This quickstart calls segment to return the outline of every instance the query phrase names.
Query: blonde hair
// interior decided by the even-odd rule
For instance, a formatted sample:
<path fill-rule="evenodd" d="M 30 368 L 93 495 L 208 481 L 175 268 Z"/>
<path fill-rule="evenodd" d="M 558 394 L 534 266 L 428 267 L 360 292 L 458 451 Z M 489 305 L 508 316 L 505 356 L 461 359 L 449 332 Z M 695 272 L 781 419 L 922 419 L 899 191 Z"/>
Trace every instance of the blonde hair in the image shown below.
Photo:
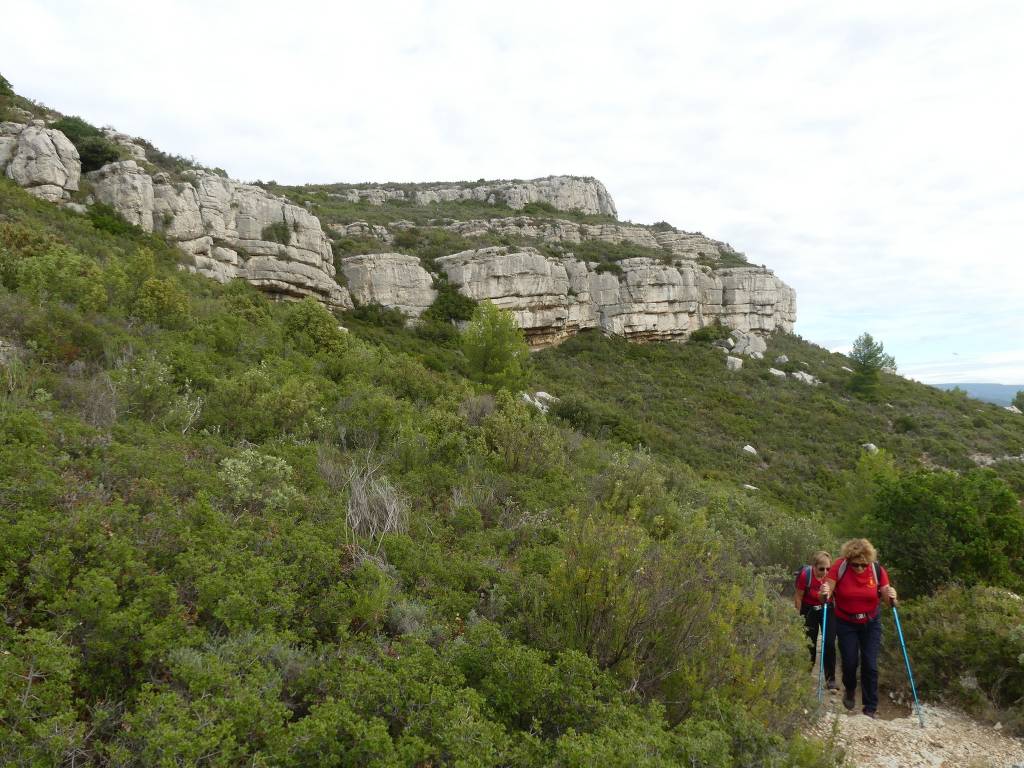
<path fill-rule="evenodd" d="M 831 565 L 831 556 L 829 552 L 825 551 L 818 551 L 811 557 L 811 565 L 817 565 L 822 562 L 827 567 Z"/>
<path fill-rule="evenodd" d="M 861 538 L 849 540 L 843 544 L 841 552 L 842 557 L 848 561 L 855 558 L 863 556 L 864 560 L 869 564 L 875 562 L 877 558 L 876 551 L 872 544 L 867 539 Z"/>

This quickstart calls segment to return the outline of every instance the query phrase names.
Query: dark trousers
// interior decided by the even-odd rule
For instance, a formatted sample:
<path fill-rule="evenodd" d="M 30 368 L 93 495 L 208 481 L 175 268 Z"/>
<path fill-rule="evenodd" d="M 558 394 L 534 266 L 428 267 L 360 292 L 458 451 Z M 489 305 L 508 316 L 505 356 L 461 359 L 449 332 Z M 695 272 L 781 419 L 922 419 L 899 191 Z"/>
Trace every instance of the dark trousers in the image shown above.
<path fill-rule="evenodd" d="M 878 705 L 878 657 L 881 641 L 881 621 L 877 617 L 864 624 L 852 623 L 839 619 L 835 622 L 842 664 L 842 677 L 847 696 L 853 697 L 857 686 L 857 673 L 859 664 L 861 679 L 861 698 L 864 710 L 875 711 Z"/>
<path fill-rule="evenodd" d="M 835 681 L 836 663 L 836 633 L 834 613 L 830 608 L 827 621 L 824 654 L 824 676 L 827 681 Z M 813 669 L 817 656 L 816 647 L 824 611 L 804 609 L 805 630 L 808 637 L 811 665 Z"/>

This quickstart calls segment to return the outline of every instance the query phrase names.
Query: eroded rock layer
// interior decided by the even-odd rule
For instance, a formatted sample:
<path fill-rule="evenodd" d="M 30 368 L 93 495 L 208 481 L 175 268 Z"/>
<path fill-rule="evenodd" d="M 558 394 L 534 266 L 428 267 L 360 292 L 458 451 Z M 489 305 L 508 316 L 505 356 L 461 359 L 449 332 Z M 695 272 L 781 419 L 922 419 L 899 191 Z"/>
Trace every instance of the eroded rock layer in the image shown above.
<path fill-rule="evenodd" d="M 717 319 L 731 328 L 759 333 L 792 329 L 795 319 L 795 292 L 766 268 L 753 266 L 716 271 L 690 262 L 664 263 L 647 257 L 618 261 L 618 270 L 598 271 L 601 267 L 569 257 L 551 258 L 531 248 L 495 247 L 466 251 L 435 260 L 457 289 L 476 300 L 488 300 L 512 313 L 534 347 L 552 345 L 586 328 L 600 328 L 606 332 L 638 340 L 679 340 Z"/>
<path fill-rule="evenodd" d="M 266 192 L 263 188 L 244 184 L 204 170 L 188 170 L 175 182 L 165 172 L 151 176 L 132 159 L 109 164 L 88 175 L 96 199 L 112 206 L 126 219 L 147 231 L 160 231 L 176 243 L 187 256 L 185 265 L 191 270 L 224 282 L 239 276 L 269 292 L 295 298 L 313 296 L 332 307 L 351 308 L 349 293 L 336 282 L 331 244 L 321 228 L 319 220 L 303 208 Z"/>
<path fill-rule="evenodd" d="M 365 201 L 378 205 L 394 199 L 410 200 L 419 205 L 443 202 L 471 200 L 493 204 L 502 204 L 519 211 L 530 203 L 546 203 L 559 210 L 617 216 L 614 202 L 602 183 L 596 179 L 567 176 L 552 176 L 528 181 L 492 181 L 473 184 L 453 184 L 419 185 L 404 188 L 381 186 L 348 189 L 334 194 L 353 202 Z"/>

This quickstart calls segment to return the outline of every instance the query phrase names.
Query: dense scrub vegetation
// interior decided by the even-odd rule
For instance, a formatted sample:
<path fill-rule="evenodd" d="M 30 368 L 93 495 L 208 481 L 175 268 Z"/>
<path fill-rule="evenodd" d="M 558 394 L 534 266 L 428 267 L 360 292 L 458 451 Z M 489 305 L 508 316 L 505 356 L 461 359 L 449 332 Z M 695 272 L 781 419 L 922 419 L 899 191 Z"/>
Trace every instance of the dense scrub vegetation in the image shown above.
<path fill-rule="evenodd" d="M 494 382 L 478 386 L 453 369 L 436 371 L 411 354 L 340 331 L 334 318 L 314 302 L 273 304 L 245 284 L 220 285 L 177 271 L 172 247 L 131 227 L 65 213 L 0 181 L 0 336 L 14 346 L 0 380 L 0 763 L 16 765 L 425 765 L 833 765 L 835 752 L 798 735 L 810 693 L 798 623 L 777 596 L 770 570 L 827 535 L 760 501 L 698 477 L 684 465 L 617 441 L 595 439 L 545 417 Z M 457 338 L 408 337 L 474 371 Z M 756 540 L 743 532 L 769 519 L 778 530 Z"/>
<path fill-rule="evenodd" d="M 800 736 L 813 700 L 799 618 L 780 594 L 810 551 L 868 531 L 909 596 L 904 622 L 926 690 L 1020 722 L 1020 619 L 999 590 L 1019 587 L 1021 463 L 1005 461 L 979 473 L 971 456 L 1024 454 L 1024 426 L 1003 410 L 881 374 L 875 402 L 850 395 L 846 360 L 789 335 L 774 336 L 768 359 L 727 375 L 710 330 L 697 344 L 641 346 L 588 333 L 525 361 L 520 339 L 490 306 L 475 307 L 445 285 L 421 325 L 408 329 L 397 313 L 365 306 L 339 321 L 315 302 L 273 303 L 244 283 L 221 285 L 176 270 L 177 251 L 98 206 L 84 218 L 41 203 L 0 179 L 0 340 L 0 419 L 0 762 L 7 764 L 176 765 L 833 766 L 841 759 L 833 747 Z M 298 187 L 342 221 L 502 216 L 492 205 L 461 203 L 443 209 L 352 204 Z M 480 241 L 418 226 L 395 245 L 427 261 Z M 770 375 L 770 359 L 781 353 L 824 381 L 816 388 Z M 523 383 L 561 398 L 547 416 L 517 397 Z M 946 523 L 939 538 L 922 521 L 939 513 Z M 964 608 L 951 619 L 935 600 Z M 963 474 L 924 473 L 937 465 Z"/>

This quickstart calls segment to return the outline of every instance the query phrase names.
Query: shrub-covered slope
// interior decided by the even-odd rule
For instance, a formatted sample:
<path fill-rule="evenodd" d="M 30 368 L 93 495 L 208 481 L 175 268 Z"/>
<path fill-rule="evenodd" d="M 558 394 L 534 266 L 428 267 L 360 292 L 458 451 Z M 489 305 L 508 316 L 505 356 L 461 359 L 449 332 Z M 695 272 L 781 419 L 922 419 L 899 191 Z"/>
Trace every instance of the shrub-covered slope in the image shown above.
<path fill-rule="evenodd" d="M 448 325 L 427 322 L 418 336 L 351 318 L 366 336 L 340 331 L 337 320 L 315 302 L 273 304 L 245 284 L 222 285 L 177 271 L 173 247 L 96 209 L 89 219 L 34 200 L 5 180 L 0 185 L 0 573 L 0 763 L 16 765 L 595 765 L 832 765 L 831 750 L 797 736 L 810 695 L 798 622 L 764 575 L 771 564 L 788 563 L 829 535 L 763 502 L 701 478 L 674 459 L 579 432 L 504 393 L 493 394 L 459 373 L 466 366 Z M 774 533 L 754 540 L 743 532 L 764 522 Z"/>
<path fill-rule="evenodd" d="M 792 337 L 773 337 L 768 358 L 784 353 L 825 381 L 819 388 L 774 378 L 764 361 L 727 374 L 721 352 L 698 344 L 637 346 L 588 334 L 533 357 L 530 385 L 561 397 L 550 416 L 484 384 L 522 378 L 484 375 L 450 321 L 473 310 L 444 290 L 417 329 L 372 306 L 338 320 L 314 302 L 274 304 L 245 284 L 222 285 L 177 271 L 175 248 L 95 206 L 87 219 L 40 202 L 0 179 L 0 730 L 0 762 L 15 764 L 173 765 L 833 765 L 837 755 L 798 736 L 810 701 L 799 619 L 777 592 L 806 554 L 848 532 L 893 530 L 896 514 L 916 515 L 917 466 L 973 467 L 972 452 L 996 457 L 1024 452 L 1023 426 L 998 409 L 887 376 L 878 403 L 847 395 L 841 359 Z M 991 474 L 969 472 L 940 490 L 958 516 L 943 542 L 982 534 L 998 555 L 1014 542 L 1020 507 L 1007 509 L 1005 486 Z M 991 654 L 964 655 L 964 669 L 990 686 L 979 696 L 994 706 L 1012 706 L 1017 677 L 991 677 L 989 666 L 1014 664 L 1012 635 Z M 967 584 L 1017 585 L 1020 562 L 966 552 L 947 574 Z M 410 234 L 409 249 L 427 258 L 451 245 Z M 1020 465 L 1006 460 L 994 467 L 1021 492 Z M 862 458 L 863 441 L 886 448 L 875 460 Z M 934 630 L 924 610 L 908 632 Z"/>

